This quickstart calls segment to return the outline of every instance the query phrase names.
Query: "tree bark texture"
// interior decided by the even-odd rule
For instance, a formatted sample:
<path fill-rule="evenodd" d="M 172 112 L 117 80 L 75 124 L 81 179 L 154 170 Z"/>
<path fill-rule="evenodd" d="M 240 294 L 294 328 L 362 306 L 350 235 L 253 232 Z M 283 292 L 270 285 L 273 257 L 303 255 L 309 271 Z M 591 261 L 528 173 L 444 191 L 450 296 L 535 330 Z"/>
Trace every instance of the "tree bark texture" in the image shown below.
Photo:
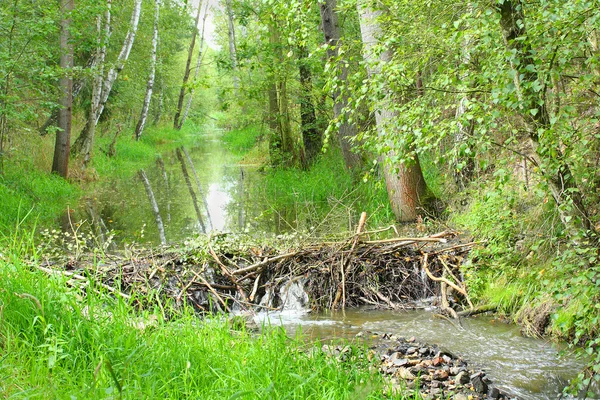
<path fill-rule="evenodd" d="M 57 173 L 66 179 L 68 176 L 68 169 L 70 149 L 71 124 L 72 120 L 72 96 L 73 82 L 72 78 L 73 60 L 73 45 L 70 41 L 70 36 L 71 14 L 74 8 L 74 0 L 61 0 L 61 9 L 62 15 L 61 19 L 60 40 L 60 66 L 62 71 L 62 75 L 59 81 L 59 85 L 61 90 L 61 107 L 58 120 L 58 129 L 56 136 L 54 155 L 53 159 L 52 172 Z"/>
<path fill-rule="evenodd" d="M 189 164 L 195 179 L 196 184 L 199 194 L 201 198 L 207 214 L 207 218 L 211 229 L 213 228 L 212 219 L 210 213 L 209 207 L 205 193 L 203 189 L 197 172 L 194 164 L 187 150 L 182 146 L 181 148 Z"/>
<path fill-rule="evenodd" d="M 181 120 L 181 112 L 182 114 L 184 100 L 191 69 L 191 64 L 193 56 L 193 52 L 195 47 L 196 38 L 198 33 L 198 26 L 201 13 L 201 7 L 202 3 L 200 1 L 195 19 L 194 28 L 191 41 L 188 50 L 188 55 L 184 72 L 181 89 L 180 90 L 176 112 L 174 116 L 174 129 L 180 130 L 183 124 Z"/>
<path fill-rule="evenodd" d="M 156 201 L 151 185 L 144 170 L 142 168 L 138 173 L 142 181 L 144 186 L 151 206 L 154 214 L 160 240 L 162 245 L 166 245 L 166 239 L 165 235 L 164 226 L 157 202 Z"/>
<path fill-rule="evenodd" d="M 332 94 L 334 106 L 334 117 L 341 120 L 338 137 L 346 167 L 349 169 L 355 168 L 361 164 L 361 159 L 360 155 L 352 151 L 352 144 L 351 140 L 356 136 L 357 132 L 356 126 L 352 123 L 344 121 L 344 110 L 348 103 L 348 96 L 337 88 Z M 325 42 L 328 45 L 327 50 L 327 55 L 330 62 L 335 65 L 338 63 L 337 59 L 339 51 L 341 36 L 336 8 L 336 0 L 325 0 L 320 6 L 322 26 Z M 341 85 L 347 80 L 347 67 L 342 63 L 338 78 Z"/>
<path fill-rule="evenodd" d="M 398 221 L 403 222 L 410 222 L 416 220 L 421 203 L 427 190 L 418 159 L 415 155 L 415 160 L 409 165 L 391 165 L 386 158 L 393 158 L 397 155 L 393 150 L 386 155 L 382 155 L 379 160 L 383 166 L 387 190 L 393 211 Z M 378 40 L 382 31 L 378 21 L 381 11 L 375 10 L 369 7 L 364 0 L 359 0 L 358 8 L 364 51 L 364 56 L 368 66 L 368 73 L 371 78 L 381 73 L 380 63 L 387 63 L 392 59 L 391 49 L 384 50 L 378 57 L 374 54 L 374 47 Z M 378 103 L 375 111 L 377 130 L 380 137 L 388 136 L 387 131 L 394 128 L 394 123 L 398 117 L 398 113 L 389 106 L 395 101 L 388 88 L 384 85 L 385 97 L 383 101 Z"/>
<path fill-rule="evenodd" d="M 558 143 L 541 143 L 540 131 L 548 130 L 551 126 L 544 91 L 536 92 L 533 85 L 539 78 L 537 71 L 529 66 L 536 66 L 532 51 L 528 43 L 523 6 L 520 0 L 506 0 L 496 2 L 496 10 L 501 14 L 500 22 L 505 43 L 508 49 L 512 51 L 511 67 L 515 70 L 515 83 L 521 101 L 526 103 L 524 119 L 528 126 L 530 143 L 535 154 L 534 159 L 539 166 L 548 185 L 552 196 L 558 208 L 559 215 L 563 224 L 572 236 L 576 237 L 580 230 L 591 230 L 592 226 L 580 191 L 577 185 L 573 174 Z"/>
<path fill-rule="evenodd" d="M 154 11 L 154 23 L 153 27 L 152 50 L 150 63 L 151 63 L 150 71 L 147 83 L 146 92 L 140 117 L 136 126 L 135 135 L 136 140 L 139 140 L 143 132 L 147 118 L 153 90 L 155 78 L 156 68 L 157 52 L 159 28 L 160 0 L 155 0 Z"/>

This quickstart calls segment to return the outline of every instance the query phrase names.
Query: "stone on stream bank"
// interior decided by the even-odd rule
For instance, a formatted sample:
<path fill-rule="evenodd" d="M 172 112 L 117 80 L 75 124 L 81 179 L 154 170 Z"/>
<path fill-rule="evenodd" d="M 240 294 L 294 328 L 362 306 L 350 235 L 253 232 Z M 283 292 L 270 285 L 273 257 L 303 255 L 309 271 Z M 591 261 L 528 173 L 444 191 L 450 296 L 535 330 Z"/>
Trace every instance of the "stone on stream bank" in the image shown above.
<path fill-rule="evenodd" d="M 411 397 L 418 391 L 424 399 L 446 399 L 451 398 L 457 400 L 498 399 L 515 399 L 494 386 L 483 370 L 471 369 L 465 360 L 436 346 L 417 342 L 415 338 L 406 339 L 389 333 L 380 334 L 371 332 L 360 332 L 356 337 L 365 338 L 371 338 L 375 344 L 370 347 L 369 359 L 375 361 L 380 373 L 387 377 L 391 383 L 393 391 Z M 323 345 L 321 350 L 327 355 L 342 361 L 346 360 L 352 349 L 348 346 Z"/>

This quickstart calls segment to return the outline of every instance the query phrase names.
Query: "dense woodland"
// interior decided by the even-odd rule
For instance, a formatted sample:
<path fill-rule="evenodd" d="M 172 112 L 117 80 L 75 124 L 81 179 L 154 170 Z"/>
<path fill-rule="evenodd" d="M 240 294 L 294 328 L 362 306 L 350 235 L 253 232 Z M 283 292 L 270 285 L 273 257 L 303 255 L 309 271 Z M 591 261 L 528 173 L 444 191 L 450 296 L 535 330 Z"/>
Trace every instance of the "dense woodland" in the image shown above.
<path fill-rule="evenodd" d="M 582 375 L 583 386 L 600 377 L 600 241 L 600 2 L 596 0 L 494 0 L 479 1 L 317 0 L 223 0 L 218 3 L 171 0 L 62 0 L 58 1 L 6 0 L 0 3 L 0 205 L 2 233 L 9 238 L 24 214 L 60 210 L 61 204 L 39 210 L 46 196 L 59 203 L 75 191 L 103 178 L 98 159 L 124 157 L 115 150 L 118 143 L 144 141 L 149 130 L 175 134 L 213 120 L 228 131 L 256 125 L 266 146 L 267 172 L 294 169 L 306 174 L 322 165 L 319 160 L 339 154 L 352 186 L 372 181 L 386 189 L 390 212 L 396 223 L 448 227 L 465 231 L 487 246 L 474 250 L 464 272 L 474 299 L 497 306 L 500 312 L 527 326 L 544 313 L 543 333 L 583 346 L 590 359 L 589 367 Z"/>

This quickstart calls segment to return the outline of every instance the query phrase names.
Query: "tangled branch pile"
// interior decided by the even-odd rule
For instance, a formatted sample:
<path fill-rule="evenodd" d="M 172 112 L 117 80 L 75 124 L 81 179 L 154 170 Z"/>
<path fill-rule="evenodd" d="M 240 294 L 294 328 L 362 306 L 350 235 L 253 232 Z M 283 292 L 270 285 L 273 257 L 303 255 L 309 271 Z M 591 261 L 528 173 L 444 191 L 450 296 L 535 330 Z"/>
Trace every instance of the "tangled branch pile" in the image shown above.
<path fill-rule="evenodd" d="M 449 299 L 471 306 L 459 267 L 475 243 L 461 243 L 454 232 L 444 232 L 420 238 L 398 238 L 374 241 L 360 239 L 365 235 L 360 227 L 356 234 L 344 241 L 315 244 L 281 253 L 268 248 L 229 249 L 220 247 L 218 237 L 209 238 L 205 246 L 194 250 L 172 250 L 159 254 L 144 252 L 126 257 L 111 256 L 103 264 L 86 261 L 71 261 L 65 264 L 47 264 L 37 267 L 49 274 L 67 275 L 71 285 L 86 286 L 93 282 L 95 290 L 106 290 L 144 304 L 150 301 L 164 302 L 170 299 L 180 306 L 185 300 L 201 312 L 230 311 L 234 309 L 280 309 L 285 306 L 287 289 L 293 283 L 301 283 L 309 299 L 306 306 L 316 310 L 370 305 L 385 308 L 398 309 L 410 305 L 413 301 L 433 296 L 441 296 L 441 309 L 456 317 L 456 313 L 450 306 Z"/>

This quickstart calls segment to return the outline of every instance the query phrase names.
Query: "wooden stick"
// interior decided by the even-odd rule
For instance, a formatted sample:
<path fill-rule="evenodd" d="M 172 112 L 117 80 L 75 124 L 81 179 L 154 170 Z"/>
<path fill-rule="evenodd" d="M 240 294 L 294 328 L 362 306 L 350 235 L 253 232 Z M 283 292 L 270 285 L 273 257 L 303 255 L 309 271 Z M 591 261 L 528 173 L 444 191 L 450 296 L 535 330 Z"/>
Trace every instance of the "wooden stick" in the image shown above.
<path fill-rule="evenodd" d="M 214 251 L 211 245 L 209 239 L 208 244 L 210 253 L 214 260 L 216 261 L 224 275 L 226 275 L 230 280 L 236 287 L 236 288 L 243 300 L 247 303 L 249 302 L 248 298 L 245 292 L 233 275 L 229 271 L 226 266 L 222 263 L 217 255 Z"/>
<path fill-rule="evenodd" d="M 194 276 L 188 283 L 185 287 L 183 287 L 179 294 L 176 298 L 176 302 L 179 303 L 181 299 L 181 298 L 188 289 L 195 281 L 200 274 L 205 270 L 206 264 L 204 264 L 197 272 Z"/>
<path fill-rule="evenodd" d="M 452 282 L 442 277 L 437 277 L 432 274 L 428 268 L 427 261 L 428 255 L 430 254 L 426 253 L 424 255 L 422 264 L 423 268 L 428 276 L 428 277 L 434 281 L 440 282 L 444 282 L 449 286 L 453 288 L 460 293 L 466 296 L 466 292 L 461 288 Z"/>
<path fill-rule="evenodd" d="M 297 251 L 284 254 L 270 258 L 254 264 L 247 267 L 236 270 L 231 273 L 234 275 L 238 275 L 245 274 L 251 271 L 253 271 L 272 262 L 292 257 L 303 253 L 304 251 Z"/>
<path fill-rule="evenodd" d="M 490 312 L 495 312 L 497 309 L 497 307 L 492 305 L 485 305 L 469 310 L 467 310 L 458 312 L 458 315 L 462 317 L 466 317 L 483 313 Z"/>
<path fill-rule="evenodd" d="M 70 276 L 76 279 L 82 280 L 86 280 L 90 279 L 69 271 L 64 271 L 45 268 L 40 266 L 35 267 L 49 274 L 56 274 L 64 276 Z M 130 300 L 131 296 L 121 292 L 114 288 L 108 285 L 101 282 L 95 282 L 99 285 L 114 294 L 117 294 L 125 298 Z"/>
<path fill-rule="evenodd" d="M 225 307 L 226 311 L 230 313 L 231 311 L 224 300 L 222 298 L 211 285 L 202 275 L 198 275 L 198 277 L 202 282 L 219 301 Z"/>
<path fill-rule="evenodd" d="M 258 285 L 262 274 L 259 274 L 255 280 L 252 291 L 249 297 L 250 302 L 253 302 L 258 289 Z"/>

